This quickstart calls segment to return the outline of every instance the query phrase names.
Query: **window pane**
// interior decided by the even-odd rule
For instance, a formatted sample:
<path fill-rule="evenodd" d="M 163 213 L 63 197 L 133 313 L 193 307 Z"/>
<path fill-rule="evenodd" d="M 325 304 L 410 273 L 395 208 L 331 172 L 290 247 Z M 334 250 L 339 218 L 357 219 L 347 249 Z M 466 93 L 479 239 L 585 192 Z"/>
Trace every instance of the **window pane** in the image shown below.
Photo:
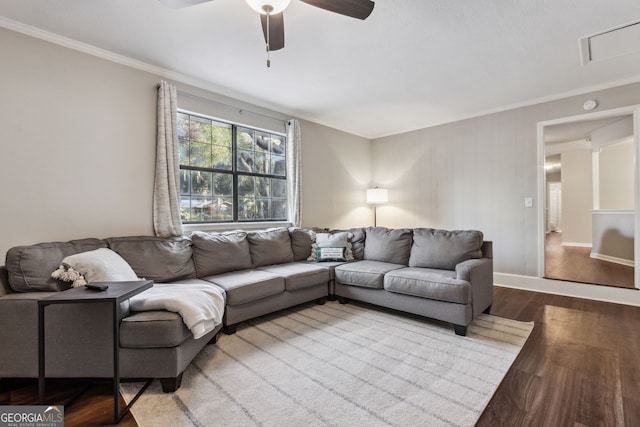
<path fill-rule="evenodd" d="M 271 135 L 271 151 L 272 153 L 281 155 L 285 155 L 286 147 L 285 141 L 283 136 L 275 135 Z"/>
<path fill-rule="evenodd" d="M 232 174 L 215 173 L 213 176 L 214 194 L 218 196 L 224 196 L 233 197 L 233 178 Z"/>
<path fill-rule="evenodd" d="M 284 156 L 276 155 L 271 155 L 271 174 L 275 175 L 284 176 L 286 175 L 286 161 Z"/>
<path fill-rule="evenodd" d="M 189 143 L 190 142 L 181 140 L 179 141 L 178 152 L 179 164 L 183 164 L 188 165 L 189 163 Z"/>
<path fill-rule="evenodd" d="M 238 128 L 237 133 L 237 148 L 243 150 L 254 150 L 253 137 L 254 132 L 250 129 L 242 128 Z"/>
<path fill-rule="evenodd" d="M 256 132 L 256 151 L 262 151 L 269 152 L 270 150 L 270 135 L 265 133 L 260 132 Z"/>
<path fill-rule="evenodd" d="M 269 186 L 270 188 L 270 183 L 271 179 L 267 178 L 255 178 L 256 186 L 256 197 L 269 197 L 270 195 Z"/>
<path fill-rule="evenodd" d="M 271 182 L 271 196 L 275 198 L 286 198 L 286 180 L 280 179 L 272 179 Z"/>
<path fill-rule="evenodd" d="M 238 176 L 238 196 L 242 197 L 247 196 L 253 198 L 255 197 L 255 178 L 248 176 Z"/>
<path fill-rule="evenodd" d="M 207 221 L 212 219 L 211 211 L 212 199 L 207 197 L 193 196 L 191 200 L 191 211 L 192 221 Z"/>
<path fill-rule="evenodd" d="M 207 119 L 195 116 L 191 116 L 190 127 L 190 140 L 195 141 L 207 143 L 211 143 L 212 139 L 212 128 L 211 121 Z"/>
<path fill-rule="evenodd" d="M 191 208 L 190 210 L 191 202 L 190 197 L 182 195 L 180 203 L 181 215 L 181 219 L 183 222 L 186 221 L 191 221 Z"/>
<path fill-rule="evenodd" d="M 256 199 L 256 219 L 260 220 L 269 219 L 270 219 L 270 200 L 268 199 Z"/>
<path fill-rule="evenodd" d="M 212 194 L 212 172 L 196 171 L 191 171 L 191 191 L 192 195 L 196 195 L 209 196 Z"/>
<path fill-rule="evenodd" d="M 186 170 L 181 170 L 180 173 L 180 193 L 183 195 L 189 196 L 190 194 L 190 171 Z"/>
<path fill-rule="evenodd" d="M 286 220 L 287 214 L 287 207 L 286 200 L 278 199 L 272 199 L 271 204 L 271 210 L 272 210 L 270 219 L 275 220 Z"/>
<path fill-rule="evenodd" d="M 231 130 L 231 126 L 221 123 L 213 122 L 214 125 L 212 129 L 212 143 L 230 148 L 231 148 L 232 144 Z"/>
<path fill-rule="evenodd" d="M 270 173 L 269 157 L 269 153 L 260 152 L 256 152 L 255 157 L 256 167 L 254 172 L 266 174 Z"/>
<path fill-rule="evenodd" d="M 239 150 L 237 158 L 237 170 L 245 172 L 254 172 L 254 164 L 253 151 Z"/>
<path fill-rule="evenodd" d="M 212 157 L 211 144 L 192 142 L 190 145 L 190 165 L 198 167 L 211 168 L 212 166 Z"/>
<path fill-rule="evenodd" d="M 189 135 L 189 117 L 187 114 L 179 113 L 177 115 L 177 120 L 178 118 L 177 124 L 178 138 L 181 139 L 188 139 Z"/>
<path fill-rule="evenodd" d="M 238 220 L 256 220 L 256 211 L 255 198 L 248 198 L 240 198 L 238 202 Z"/>
<path fill-rule="evenodd" d="M 233 221 L 233 198 L 228 198 L 218 197 L 213 200 L 215 200 L 215 204 L 212 208 L 211 214 L 213 221 Z"/>
<path fill-rule="evenodd" d="M 233 148 L 216 144 L 212 146 L 212 156 L 213 154 L 212 163 L 214 168 L 219 169 L 232 170 L 232 149 Z"/>

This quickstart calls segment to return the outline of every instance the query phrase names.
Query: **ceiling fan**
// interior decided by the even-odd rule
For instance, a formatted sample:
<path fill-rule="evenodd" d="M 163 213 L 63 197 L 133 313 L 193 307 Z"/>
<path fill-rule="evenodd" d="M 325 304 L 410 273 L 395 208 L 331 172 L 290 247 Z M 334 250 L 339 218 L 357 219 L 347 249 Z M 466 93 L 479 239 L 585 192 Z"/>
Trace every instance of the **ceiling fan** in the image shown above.
<path fill-rule="evenodd" d="M 267 67 L 270 67 L 269 52 L 284 48 L 284 23 L 283 12 L 292 0 L 246 0 L 249 6 L 260 14 L 261 23 L 266 44 L 267 54 Z M 315 6 L 322 9 L 346 16 L 364 20 L 370 15 L 374 7 L 374 2 L 370 0 L 299 0 L 305 3 Z M 171 8 L 177 9 L 211 1 L 214 0 L 158 0 L 163 4 Z"/>

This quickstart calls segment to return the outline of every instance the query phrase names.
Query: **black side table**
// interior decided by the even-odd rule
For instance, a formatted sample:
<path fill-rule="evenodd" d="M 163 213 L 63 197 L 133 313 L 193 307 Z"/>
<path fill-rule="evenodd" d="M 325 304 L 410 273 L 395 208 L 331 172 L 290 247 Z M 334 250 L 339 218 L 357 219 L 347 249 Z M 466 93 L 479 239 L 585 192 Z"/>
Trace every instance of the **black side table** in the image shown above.
<path fill-rule="evenodd" d="M 45 308 L 49 305 L 75 303 L 109 303 L 112 307 L 113 334 L 112 339 L 113 350 L 114 412 L 114 423 L 118 423 L 150 383 L 150 380 L 120 414 L 119 389 L 120 382 L 119 361 L 119 311 L 120 303 L 152 287 L 154 282 L 150 280 L 142 280 L 140 281 L 112 282 L 105 283 L 109 287 L 104 291 L 90 290 L 83 286 L 63 291 L 38 301 L 39 364 L 38 391 L 40 404 L 44 404 L 45 384 L 46 380 L 45 365 Z"/>

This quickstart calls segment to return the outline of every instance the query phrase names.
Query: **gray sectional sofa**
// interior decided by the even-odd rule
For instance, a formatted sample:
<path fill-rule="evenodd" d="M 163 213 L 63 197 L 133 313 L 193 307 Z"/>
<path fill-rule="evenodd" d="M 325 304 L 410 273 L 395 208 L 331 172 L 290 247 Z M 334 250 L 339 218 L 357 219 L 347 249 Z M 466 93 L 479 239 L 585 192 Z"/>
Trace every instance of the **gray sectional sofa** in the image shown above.
<path fill-rule="evenodd" d="M 45 243 L 16 247 L 8 251 L 5 265 L 0 270 L 0 379 L 38 377 L 38 300 L 68 288 L 71 284 L 51 278 L 52 274 L 69 255 L 107 248 L 119 255 L 139 277 L 160 283 L 203 284 L 224 290 L 225 304 L 222 323 L 197 340 L 185 326 L 180 315 L 166 310 L 132 311 L 127 303 L 120 309 L 120 373 L 123 378 L 159 378 L 166 392 L 179 388 L 182 373 L 194 356 L 222 330 L 233 334 L 238 324 L 246 320 L 314 300 L 320 303 L 337 298 L 342 304 L 351 299 L 453 323 L 457 335 L 465 335 L 467 326 L 478 313 L 489 311 L 493 294 L 491 242 L 485 242 L 480 231 L 450 231 L 427 229 L 392 229 L 370 227 L 331 231 L 329 237 L 349 237 L 346 247 L 329 251 L 345 255 L 325 262 L 317 262 L 321 250 L 315 238 L 320 229 L 284 228 L 256 231 L 236 231 L 220 233 L 195 232 L 190 236 L 167 238 L 137 236 Z M 46 370 L 48 377 L 110 377 L 110 355 L 106 353 L 104 363 L 96 363 L 95 349 L 101 349 L 112 327 L 103 320 L 109 316 L 109 307 L 69 304 L 49 306 L 47 310 Z"/>

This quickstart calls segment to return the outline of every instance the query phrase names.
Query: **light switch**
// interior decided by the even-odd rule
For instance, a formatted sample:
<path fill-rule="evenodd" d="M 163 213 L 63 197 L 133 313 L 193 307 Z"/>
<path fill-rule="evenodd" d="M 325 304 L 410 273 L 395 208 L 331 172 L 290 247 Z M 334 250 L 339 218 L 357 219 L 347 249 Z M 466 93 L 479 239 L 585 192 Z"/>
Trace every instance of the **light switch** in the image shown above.
<path fill-rule="evenodd" d="M 533 206 L 533 198 L 531 197 L 526 197 L 524 200 L 524 204 L 526 208 L 532 208 Z"/>

